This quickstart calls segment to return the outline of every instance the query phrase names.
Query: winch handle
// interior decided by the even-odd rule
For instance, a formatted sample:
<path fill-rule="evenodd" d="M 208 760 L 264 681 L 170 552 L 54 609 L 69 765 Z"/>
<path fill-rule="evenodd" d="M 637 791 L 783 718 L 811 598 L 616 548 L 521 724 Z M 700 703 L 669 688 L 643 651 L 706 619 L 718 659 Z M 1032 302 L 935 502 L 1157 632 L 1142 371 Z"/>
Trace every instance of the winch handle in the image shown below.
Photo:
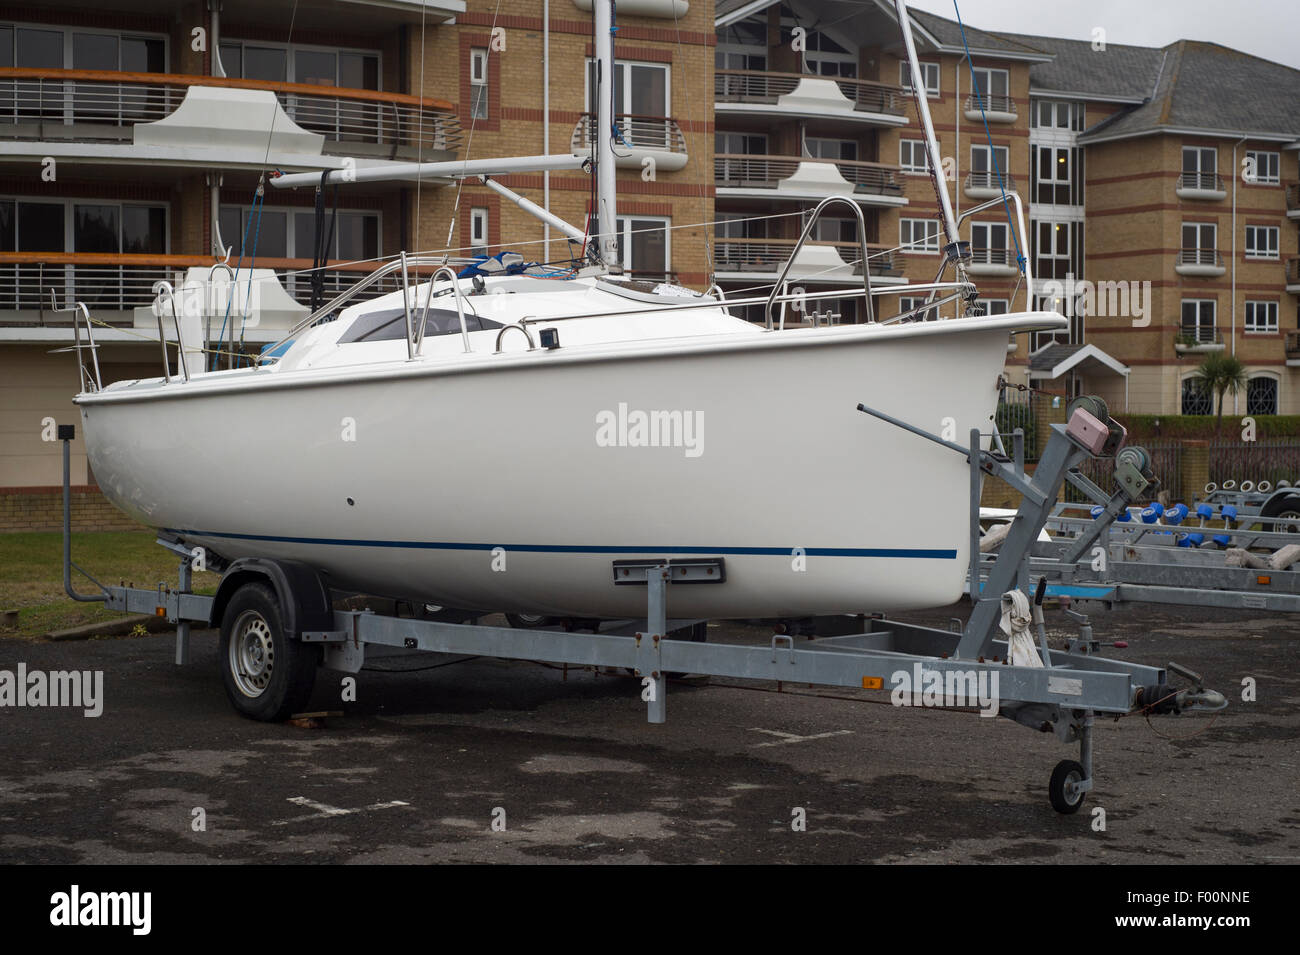
<path fill-rule="evenodd" d="M 1036 589 L 1033 602 L 1037 606 L 1041 607 L 1046 592 L 1047 584 L 1047 578 L 1044 576 L 1039 579 Z"/>

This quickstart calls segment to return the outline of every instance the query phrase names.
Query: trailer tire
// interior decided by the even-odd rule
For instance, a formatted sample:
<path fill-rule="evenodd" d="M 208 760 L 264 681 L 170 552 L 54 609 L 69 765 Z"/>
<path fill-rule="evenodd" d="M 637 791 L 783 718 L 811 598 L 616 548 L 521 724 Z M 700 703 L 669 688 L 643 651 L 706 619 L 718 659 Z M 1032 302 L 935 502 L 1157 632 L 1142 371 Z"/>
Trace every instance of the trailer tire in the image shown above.
<path fill-rule="evenodd" d="M 1260 512 L 1260 518 L 1300 518 L 1300 495 L 1288 494 L 1289 495 L 1276 496 L 1267 502 Z M 1292 526 L 1280 526 L 1272 522 L 1264 522 L 1263 525 L 1266 530 L 1276 530 L 1286 532 L 1295 532 L 1296 528 Z"/>
<path fill-rule="evenodd" d="M 279 602 L 270 588 L 262 583 L 249 583 L 240 587 L 230 599 L 222 618 L 219 660 L 226 693 L 237 712 L 246 717 L 267 722 L 281 721 L 304 709 L 312 693 L 319 655 L 318 651 L 285 634 Z"/>
<path fill-rule="evenodd" d="M 550 616 L 534 614 L 518 614 L 506 613 L 505 616 L 510 626 L 516 629 L 535 629 L 547 627 L 554 625 L 558 618 Z"/>
<path fill-rule="evenodd" d="M 1049 795 L 1053 808 L 1059 813 L 1068 815 L 1077 812 L 1084 802 L 1085 792 L 1074 790 L 1075 786 L 1086 778 L 1082 765 L 1075 760 L 1062 760 L 1054 769 L 1049 784 Z"/>

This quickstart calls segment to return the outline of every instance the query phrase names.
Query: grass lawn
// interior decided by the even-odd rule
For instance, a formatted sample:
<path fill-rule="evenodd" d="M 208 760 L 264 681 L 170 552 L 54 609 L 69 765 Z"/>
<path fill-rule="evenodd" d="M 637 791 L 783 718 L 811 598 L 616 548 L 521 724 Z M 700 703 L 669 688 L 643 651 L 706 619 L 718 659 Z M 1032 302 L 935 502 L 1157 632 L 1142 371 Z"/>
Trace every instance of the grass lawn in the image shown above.
<path fill-rule="evenodd" d="M 76 602 L 65 595 L 62 582 L 62 536 L 60 532 L 0 533 L 0 610 L 20 610 L 17 637 L 36 640 L 48 632 L 103 620 L 122 619 L 122 614 L 105 610 L 101 604 Z M 144 531 L 125 532 L 80 532 L 73 535 L 72 560 L 105 584 L 132 583 L 139 587 L 155 587 L 160 580 L 175 588 L 180 558 L 155 543 L 155 533 Z M 213 594 L 220 578 L 213 572 L 194 573 L 193 591 Z M 94 593 L 96 587 L 73 569 L 73 585 L 79 593 Z M 2 631 L 3 636 L 15 636 L 14 631 Z"/>

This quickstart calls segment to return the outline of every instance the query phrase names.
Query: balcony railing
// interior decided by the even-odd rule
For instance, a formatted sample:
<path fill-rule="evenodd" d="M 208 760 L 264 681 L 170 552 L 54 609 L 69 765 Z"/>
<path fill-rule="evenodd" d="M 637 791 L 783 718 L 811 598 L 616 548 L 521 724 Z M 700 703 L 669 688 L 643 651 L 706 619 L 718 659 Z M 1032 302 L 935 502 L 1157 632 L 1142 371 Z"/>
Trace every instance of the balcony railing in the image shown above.
<path fill-rule="evenodd" d="M 903 116 L 906 99 L 901 88 L 868 80 L 822 77 L 815 74 L 807 74 L 741 70 L 715 70 L 715 101 L 725 103 L 748 103 L 775 104 L 780 96 L 791 93 L 803 79 L 832 79 L 846 98 L 853 102 L 855 111 Z"/>
<path fill-rule="evenodd" d="M 414 147 L 421 144 L 425 149 L 455 151 L 461 146 L 460 122 L 448 102 L 395 93 L 304 84 L 177 74 L 0 68 L 0 137 L 26 139 L 48 139 L 47 125 L 78 126 L 77 139 L 118 139 L 121 134 L 96 133 L 95 126 L 105 131 L 163 119 L 179 106 L 190 86 L 272 90 L 288 115 L 302 127 L 336 141 Z"/>
<path fill-rule="evenodd" d="M 685 138 L 679 125 L 675 119 L 656 116 L 623 114 L 615 117 L 622 139 L 614 145 L 615 155 L 621 148 L 664 151 L 682 155 L 687 153 Z M 585 112 L 573 130 L 571 147 L 574 152 L 588 152 L 596 131 L 596 116 Z"/>
<path fill-rule="evenodd" d="M 214 260 L 203 256 L 171 255 L 0 252 L 0 314 L 12 311 L 40 311 L 42 324 L 63 324 L 71 318 L 49 314 L 51 289 L 60 303 L 83 301 L 92 313 L 125 312 L 154 302 L 153 283 L 162 280 L 177 283 L 189 267 L 209 268 Z M 266 258 L 256 260 L 255 267 L 273 269 L 285 290 L 301 304 L 308 305 L 311 295 L 311 259 Z M 325 273 L 325 294 L 335 295 L 374 270 L 374 263 L 344 263 L 331 265 Z M 360 293 L 358 298 L 370 298 L 400 289 L 400 275 L 395 274 Z M 122 316 L 110 316 L 115 321 L 122 321 Z"/>
<path fill-rule="evenodd" d="M 886 195 L 902 195 L 899 179 L 899 167 L 862 161 L 816 159 L 809 157 L 790 157 L 734 154 L 716 154 L 715 159 L 715 185 L 720 187 L 741 188 L 775 188 L 778 183 L 793 176 L 801 163 L 833 163 L 842 177 L 854 185 L 856 192 Z"/>
<path fill-rule="evenodd" d="M 972 247 L 970 264 L 977 266 L 1002 266 L 1015 269 L 1019 268 L 1015 249 L 1001 248 L 984 248 Z"/>
<path fill-rule="evenodd" d="M 1004 188 L 1007 193 L 1015 192 L 1016 187 L 1015 178 L 1004 169 L 1001 173 L 1001 184 L 997 172 L 990 170 L 970 172 L 966 178 L 965 183 L 966 190 L 986 190 L 1000 193 Z"/>
<path fill-rule="evenodd" d="M 1176 254 L 1176 266 L 1200 266 L 1220 268 L 1224 268 L 1224 261 L 1222 255 L 1214 249 L 1182 249 Z"/>
<path fill-rule="evenodd" d="M 1300 331 L 1292 331 L 1286 333 L 1284 341 L 1284 347 L 1286 359 L 1290 361 L 1300 360 Z"/>
<path fill-rule="evenodd" d="M 1300 211 L 1300 183 L 1292 183 L 1287 185 L 1285 192 L 1286 198 L 1286 205 L 1288 212 L 1295 212 Z"/>
<path fill-rule="evenodd" d="M 1005 95 L 982 94 L 978 96 L 972 94 L 967 97 L 964 109 L 968 112 L 978 112 L 981 108 L 981 99 L 984 111 L 991 113 L 1009 114 L 1013 116 L 1019 115 L 1016 101 L 1012 98 Z"/>
<path fill-rule="evenodd" d="M 796 242 L 792 239 L 738 238 L 721 237 L 714 242 L 716 270 L 722 272 L 778 273 L 794 250 Z M 901 274 L 902 263 L 895 252 L 891 252 L 887 246 L 869 244 L 871 276 L 896 276 Z M 805 246 L 834 246 L 846 264 L 852 264 L 854 274 L 861 275 L 861 246 L 852 242 L 808 241 Z"/>
<path fill-rule="evenodd" d="M 1289 258 L 1285 265 L 1285 272 L 1286 284 L 1289 286 L 1296 285 L 1300 285 L 1300 258 Z"/>
<path fill-rule="evenodd" d="M 1182 325 L 1175 339 L 1176 350 L 1199 351 L 1221 350 L 1224 344 L 1223 333 L 1212 326 L 1200 325 Z"/>
<path fill-rule="evenodd" d="M 1179 175 L 1177 188 L 1181 190 L 1190 190 L 1202 192 L 1225 192 L 1223 179 L 1215 173 L 1201 172 L 1184 172 Z"/>

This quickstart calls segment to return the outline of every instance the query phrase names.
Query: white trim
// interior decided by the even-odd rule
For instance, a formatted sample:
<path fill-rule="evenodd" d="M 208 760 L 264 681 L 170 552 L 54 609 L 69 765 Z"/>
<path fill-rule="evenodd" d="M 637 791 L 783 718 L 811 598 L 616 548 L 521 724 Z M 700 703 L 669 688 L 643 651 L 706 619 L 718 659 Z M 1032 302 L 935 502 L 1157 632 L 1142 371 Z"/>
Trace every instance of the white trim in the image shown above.
<path fill-rule="evenodd" d="M 1030 370 L 1028 374 L 1032 378 L 1045 378 L 1053 380 L 1070 371 L 1085 360 L 1090 358 L 1097 361 L 1118 375 L 1128 378 L 1131 369 L 1106 353 L 1090 342 L 1049 370 Z"/>

